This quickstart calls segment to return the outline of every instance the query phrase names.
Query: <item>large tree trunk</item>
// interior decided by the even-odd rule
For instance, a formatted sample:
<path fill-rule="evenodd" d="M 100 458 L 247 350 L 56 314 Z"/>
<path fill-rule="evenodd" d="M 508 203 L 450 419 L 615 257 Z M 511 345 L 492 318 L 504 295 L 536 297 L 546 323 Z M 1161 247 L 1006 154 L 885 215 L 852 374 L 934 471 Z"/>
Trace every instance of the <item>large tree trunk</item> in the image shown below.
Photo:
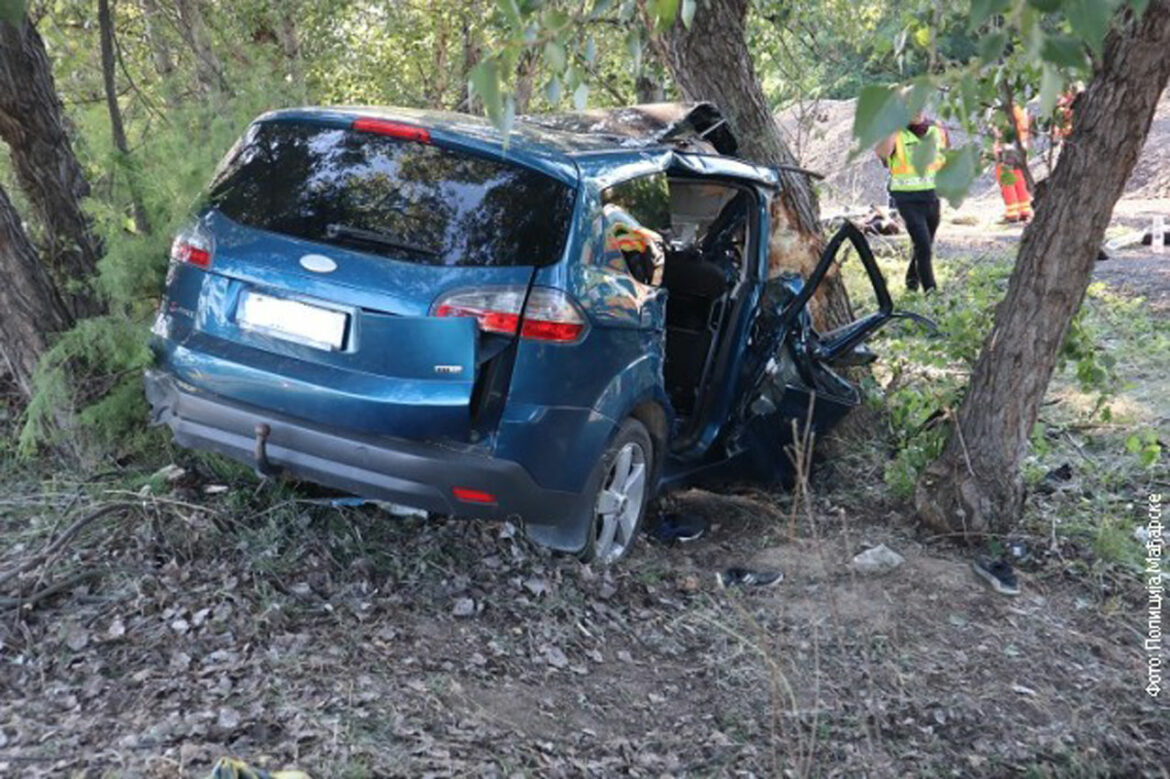
<path fill-rule="evenodd" d="M 8 144 L 16 177 L 30 204 L 34 218 L 43 231 L 44 255 L 53 278 L 60 289 L 71 289 L 66 302 L 76 318 L 94 313 L 101 308 L 83 284 L 95 271 L 101 245 L 92 232 L 90 220 L 82 208 L 82 199 L 89 194 L 89 187 L 66 133 L 61 102 L 56 92 L 43 41 L 30 21 L 26 19 L 19 23 L 0 22 L 0 136 Z"/>
<path fill-rule="evenodd" d="M 39 358 L 49 345 L 48 334 L 67 330 L 72 324 L 72 318 L 24 230 L 19 217 L 5 191 L 0 187 L 0 278 L 4 279 L 0 286 L 0 371 L 9 371 L 26 399 L 31 393 L 31 380 Z"/>
<path fill-rule="evenodd" d="M 797 165 L 766 102 L 745 39 L 745 25 L 750 0 L 706 0 L 699 4 L 689 29 L 677 21 L 655 40 L 684 98 L 691 101 L 708 100 L 720 106 L 740 144 L 739 154 L 752 162 L 767 165 Z M 815 266 L 823 246 L 818 217 L 818 202 L 807 176 L 780 171 L 783 188 L 773 207 L 774 224 L 771 245 L 771 273 L 789 269 L 807 276 Z M 829 273 L 814 300 L 813 317 L 819 328 L 834 327 L 852 321 L 852 314 L 844 285 L 838 273 Z"/>
<path fill-rule="evenodd" d="M 150 229 L 148 220 L 141 196 L 138 177 L 131 159 L 116 88 L 115 69 L 114 36 L 109 0 L 98 0 L 98 9 L 101 57 L 104 90 L 111 127 L 112 140 L 119 154 L 120 162 L 125 171 L 132 202 L 131 206 L 136 228 L 140 232 L 149 233 Z"/>
<path fill-rule="evenodd" d="M 915 504 L 923 521 L 941 532 L 985 533 L 1006 531 L 1018 518 L 1025 497 L 1018 468 L 1071 320 L 1082 301 L 1105 229 L 1148 134 L 1156 104 L 1170 77 L 1170 0 L 1153 0 L 1140 21 L 1127 11 L 1119 17 L 1119 26 L 1106 39 L 1102 62 L 1078 104 L 1073 132 L 1051 177 L 1051 183 L 1031 225 L 1025 231 L 1006 296 L 997 309 L 994 327 L 984 345 L 953 431 L 941 457 L 924 472 L 918 484 Z"/>

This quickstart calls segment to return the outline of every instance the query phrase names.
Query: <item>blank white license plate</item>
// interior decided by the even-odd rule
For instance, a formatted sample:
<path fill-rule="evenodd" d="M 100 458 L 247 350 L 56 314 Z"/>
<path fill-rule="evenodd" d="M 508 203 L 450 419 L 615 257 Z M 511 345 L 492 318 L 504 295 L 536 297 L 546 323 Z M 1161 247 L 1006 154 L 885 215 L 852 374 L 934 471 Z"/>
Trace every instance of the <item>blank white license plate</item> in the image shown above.
<path fill-rule="evenodd" d="M 241 328 L 325 350 L 339 350 L 343 346 L 348 320 L 348 314 L 291 300 L 283 299 L 245 290 L 242 296 L 237 314 L 237 323 Z"/>

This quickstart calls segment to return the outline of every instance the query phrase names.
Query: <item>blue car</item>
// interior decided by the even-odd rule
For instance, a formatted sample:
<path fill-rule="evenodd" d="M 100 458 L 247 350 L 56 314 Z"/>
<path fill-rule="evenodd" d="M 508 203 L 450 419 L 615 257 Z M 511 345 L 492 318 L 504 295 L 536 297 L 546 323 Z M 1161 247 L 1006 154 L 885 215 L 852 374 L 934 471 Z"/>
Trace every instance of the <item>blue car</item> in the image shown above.
<path fill-rule="evenodd" d="M 284 473 L 362 496 L 449 515 L 512 519 L 540 544 L 608 564 L 624 557 L 634 542 L 651 498 L 668 488 L 710 480 L 782 476 L 795 419 L 823 431 L 859 402 L 858 390 L 831 367 L 859 359 L 861 341 L 895 314 L 864 237 L 848 224 L 834 237 L 811 278 L 767 277 L 771 210 L 779 186 L 777 172 L 727 155 L 735 143 L 711 106 L 700 106 L 646 138 L 550 128 L 539 121 L 519 121 L 506 138 L 481 119 L 463 115 L 380 108 L 309 108 L 271 112 L 256 119 L 222 162 L 191 224 L 174 239 L 165 295 L 152 331 L 156 362 L 145 378 L 154 423 L 169 425 L 178 444 L 245 461 L 266 477 Z M 874 283 L 878 310 L 833 333 L 817 333 L 806 306 L 843 242 L 855 246 Z"/>

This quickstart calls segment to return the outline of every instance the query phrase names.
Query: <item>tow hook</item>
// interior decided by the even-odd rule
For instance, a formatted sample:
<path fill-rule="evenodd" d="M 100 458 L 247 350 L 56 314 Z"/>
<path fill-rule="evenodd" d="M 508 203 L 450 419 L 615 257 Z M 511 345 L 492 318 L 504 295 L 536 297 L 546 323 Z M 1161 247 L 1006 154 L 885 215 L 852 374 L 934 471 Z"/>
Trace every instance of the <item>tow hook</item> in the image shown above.
<path fill-rule="evenodd" d="M 271 432 L 270 426 L 266 423 L 257 423 L 254 430 L 256 438 L 254 450 L 255 470 L 260 477 L 276 477 L 280 472 L 280 468 L 269 461 L 266 449 L 267 442 Z"/>

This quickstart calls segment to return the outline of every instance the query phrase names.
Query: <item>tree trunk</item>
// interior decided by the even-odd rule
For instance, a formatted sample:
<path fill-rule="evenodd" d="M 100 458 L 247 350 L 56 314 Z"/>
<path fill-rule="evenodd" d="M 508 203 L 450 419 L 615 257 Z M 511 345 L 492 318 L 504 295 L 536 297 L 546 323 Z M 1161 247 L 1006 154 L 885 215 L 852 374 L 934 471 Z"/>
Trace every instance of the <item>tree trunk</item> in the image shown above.
<path fill-rule="evenodd" d="M 917 486 L 916 505 L 923 522 L 940 532 L 995 533 L 1006 531 L 1019 517 L 1025 495 L 1018 469 L 1071 320 L 1082 302 L 1108 221 L 1145 141 L 1158 100 L 1170 77 L 1170 0 L 1153 0 L 1140 21 L 1125 10 L 1106 40 L 1102 60 L 1078 106 L 1075 127 L 1050 179 L 1050 186 L 1023 238 L 1006 296 L 996 310 L 995 323 L 977 361 L 969 388 L 942 456 L 924 472 Z"/>
<path fill-rule="evenodd" d="M 291 78 L 298 88 L 303 88 L 304 82 L 304 71 L 300 40 L 296 25 L 296 4 L 292 1 L 280 3 L 277 15 L 275 34 L 282 51 L 289 64 Z"/>
<path fill-rule="evenodd" d="M 479 30 L 480 13 L 479 3 L 473 0 L 463 10 L 461 17 L 462 31 L 462 57 L 460 82 L 463 86 L 462 95 L 454 110 L 472 114 L 480 114 L 484 111 L 482 100 L 467 86 L 470 74 L 483 58 L 483 43 Z"/>
<path fill-rule="evenodd" d="M 699 4 L 689 29 L 678 19 L 667 31 L 655 37 L 655 43 L 685 99 L 692 101 L 708 100 L 719 106 L 739 141 L 739 154 L 746 159 L 762 165 L 797 165 L 796 160 L 786 145 L 777 122 L 770 111 L 755 71 L 744 33 L 750 0 L 707 0 Z M 806 175 L 779 171 L 783 189 L 773 204 L 770 274 L 794 270 L 806 277 L 816 265 L 823 247 L 816 196 Z M 813 302 L 812 313 L 818 328 L 832 328 L 853 320 L 846 290 L 839 274 L 834 271 L 826 277 Z"/>
<path fill-rule="evenodd" d="M 661 82 L 656 78 L 654 73 L 645 70 L 636 77 L 635 84 L 636 99 L 639 104 L 664 102 L 666 98 L 664 88 Z"/>
<path fill-rule="evenodd" d="M 52 276 L 60 289 L 71 289 L 66 303 L 76 318 L 100 311 L 98 301 L 85 287 L 84 281 L 94 274 L 101 251 L 100 243 L 93 234 L 89 218 L 82 209 L 82 199 L 89 194 L 89 187 L 66 133 L 62 105 L 55 88 L 43 41 L 30 21 L 26 19 L 19 23 L 0 22 L 0 136 L 8 144 L 17 180 L 28 199 L 35 220 L 43 232 L 44 256 Z"/>
<path fill-rule="evenodd" d="M 447 96 L 451 68 L 450 57 L 450 22 L 447 13 L 439 11 L 435 21 L 437 26 L 433 48 L 431 74 L 424 91 L 428 107 L 432 109 L 441 109 L 447 106 Z"/>
<path fill-rule="evenodd" d="M 39 358 L 48 347 L 48 334 L 67 330 L 74 322 L 23 228 L 18 214 L 3 188 L 0 188 L 0 276 L 5 280 L 0 285 L 0 368 L 9 370 L 26 399 L 31 395 L 31 380 Z"/>
<path fill-rule="evenodd" d="M 116 90 L 115 73 L 114 35 L 109 0 L 98 0 L 98 9 L 102 71 L 106 102 L 111 124 L 112 140 L 119 154 L 119 162 L 126 172 L 129 192 L 131 196 L 132 210 L 136 228 L 141 233 L 150 233 L 149 222 L 142 202 L 137 174 L 131 159 Z"/>
<path fill-rule="evenodd" d="M 538 52 L 532 48 L 526 48 L 520 55 L 516 68 L 516 76 L 514 93 L 515 107 L 515 114 L 520 115 L 528 113 L 535 86 L 535 78 L 539 64 Z"/>
<path fill-rule="evenodd" d="M 151 54 L 151 59 L 157 74 L 164 79 L 168 77 L 174 72 L 174 64 L 168 44 L 161 34 L 159 21 L 160 11 L 157 0 L 142 0 L 141 8 L 145 25 L 145 30 Z"/>
<path fill-rule="evenodd" d="M 203 0 L 175 0 L 179 31 L 185 42 L 194 55 L 197 81 L 204 91 L 217 95 L 231 94 L 224 76 L 222 65 L 212 46 L 203 16 L 201 6 Z"/>

